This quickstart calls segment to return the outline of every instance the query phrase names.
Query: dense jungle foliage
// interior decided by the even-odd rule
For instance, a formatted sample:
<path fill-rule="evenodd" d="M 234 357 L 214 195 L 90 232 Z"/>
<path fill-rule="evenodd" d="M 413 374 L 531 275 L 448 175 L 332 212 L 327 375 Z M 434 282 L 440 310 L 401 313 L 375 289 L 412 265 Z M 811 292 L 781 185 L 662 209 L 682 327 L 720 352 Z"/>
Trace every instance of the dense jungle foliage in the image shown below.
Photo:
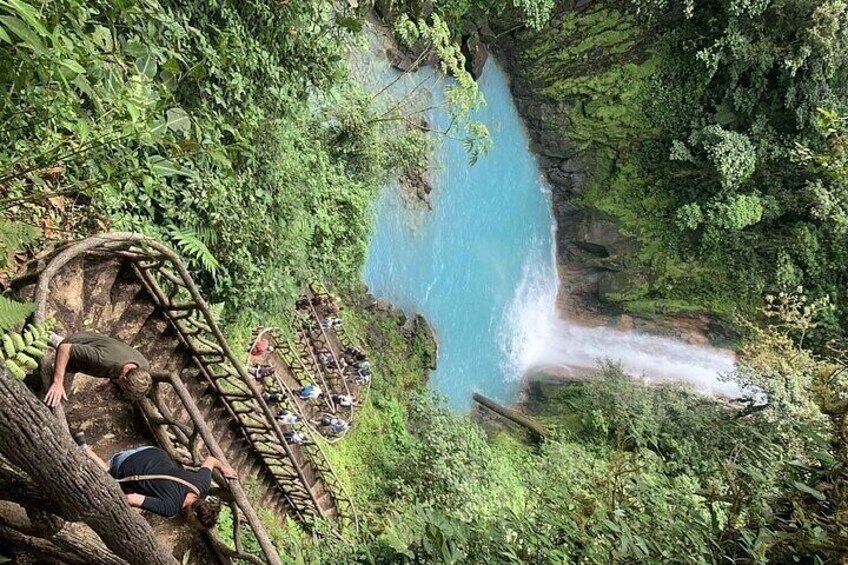
<path fill-rule="evenodd" d="M 764 312 L 771 321 L 748 352 L 744 373 L 768 391 L 770 403 L 740 412 L 678 386 L 646 387 L 612 365 L 604 365 L 602 381 L 577 385 L 540 385 L 541 393 L 532 391 L 527 409 L 553 432 L 540 446 L 528 442 L 522 431 L 456 414 L 427 392 L 424 384 L 428 355 L 422 336 L 402 339 L 395 316 L 355 307 L 346 319 L 349 328 L 366 337 L 381 378 L 374 381 L 369 404 L 360 412 L 358 426 L 331 456 L 355 495 L 366 529 L 354 544 L 320 542 L 308 545 L 290 532 L 277 532 L 279 545 L 299 563 L 734 563 L 837 562 L 846 555 L 846 396 L 845 364 L 825 364 L 794 344 L 791 334 L 816 318 L 786 296 Z"/>
<path fill-rule="evenodd" d="M 341 54 L 347 31 L 332 24 L 329 3 L 299 1 L 283 9 L 272 2 L 160 1 L 154 0 L 25 2 L 14 0 L 0 2 L 0 127 L 4 141 L 0 151 L 0 233 L 5 247 L 15 249 L 37 241 L 40 231 L 49 238 L 66 238 L 104 229 L 138 231 L 170 241 L 186 255 L 214 301 L 225 303 L 229 314 L 268 315 L 290 304 L 301 283 L 311 273 L 354 279 L 364 258 L 372 194 L 400 160 L 415 158 L 416 141 L 403 136 L 377 137 L 377 122 L 370 120 L 368 98 L 348 78 Z"/>
<path fill-rule="evenodd" d="M 414 40 L 444 41 L 440 54 L 461 55 L 444 42 L 471 17 L 503 18 L 505 29 L 524 25 L 524 71 L 547 96 L 562 101 L 567 120 L 561 132 L 592 159 L 592 174 L 584 202 L 613 214 L 642 243 L 638 268 L 647 275 L 623 297 L 631 306 L 664 300 L 728 314 L 738 309 L 759 321 L 747 326 L 739 379 L 764 389 L 769 402 L 734 410 L 677 387 L 645 387 L 605 364 L 601 382 L 542 389 L 529 408 L 554 433 L 540 445 L 529 443 L 520 432 L 451 412 L 425 389 L 433 346 L 425 335 L 403 336 L 394 315 L 363 307 L 365 300 L 355 283 L 364 256 L 372 197 L 387 177 L 425 158 L 423 136 L 388 134 L 366 95 L 347 74 L 342 46 L 356 37 L 369 2 L 348 2 L 341 18 L 323 1 L 0 0 L 0 245 L 0 268 L 10 266 L 13 252 L 105 229 L 140 230 L 179 247 L 208 294 L 239 329 L 280 316 L 310 274 L 333 277 L 346 289 L 345 324 L 367 344 L 375 370 L 373 390 L 350 435 L 326 451 L 356 499 L 364 527 L 346 541 L 311 537 L 264 514 L 286 563 L 688 563 L 839 562 L 848 549 L 848 354 L 832 344 L 825 357 L 821 346 L 846 320 L 845 60 L 847 7 L 839 1 L 632 3 L 573 11 L 548 0 L 389 2 L 416 27 Z M 764 291 L 806 287 L 809 298 L 777 291 L 762 309 Z"/>
<path fill-rule="evenodd" d="M 543 30 L 519 33 L 521 75 L 535 86 L 537 93 L 561 105 L 560 135 L 577 143 L 592 169 L 584 203 L 612 214 L 642 245 L 629 288 L 616 299 L 637 312 L 653 311 L 664 303 L 678 309 L 705 309 L 729 316 L 738 309 L 751 316 L 767 292 L 802 287 L 836 306 L 832 316 L 820 329 L 818 338 L 835 337 L 848 326 L 846 251 L 845 131 L 848 39 L 846 6 L 841 2 L 708 0 L 683 2 L 643 1 L 593 5 L 579 12 L 564 7 Z"/>

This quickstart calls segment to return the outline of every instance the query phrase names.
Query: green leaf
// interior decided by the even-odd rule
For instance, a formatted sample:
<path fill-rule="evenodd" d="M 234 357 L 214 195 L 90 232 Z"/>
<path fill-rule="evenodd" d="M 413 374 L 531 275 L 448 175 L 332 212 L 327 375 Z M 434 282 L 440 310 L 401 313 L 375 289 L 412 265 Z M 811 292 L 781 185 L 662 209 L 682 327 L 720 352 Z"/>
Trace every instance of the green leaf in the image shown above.
<path fill-rule="evenodd" d="M 150 51 L 147 46 L 137 39 L 134 38 L 127 41 L 125 48 L 126 53 L 131 57 L 138 58 L 142 57 Z"/>
<path fill-rule="evenodd" d="M 363 27 L 363 23 L 360 19 L 349 17 L 341 17 L 336 19 L 336 24 L 340 27 L 352 32 L 357 33 L 361 31 Z"/>
<path fill-rule="evenodd" d="M 66 68 L 78 74 L 83 74 L 87 71 L 77 62 L 73 60 L 68 59 L 62 61 L 61 64 Z"/>
<path fill-rule="evenodd" d="M 14 44 L 7 32 L 1 26 L 0 28 L 0 40 L 4 41 L 10 44 Z"/>
<path fill-rule="evenodd" d="M 27 24 L 41 36 L 48 36 L 49 34 L 47 30 L 41 22 L 41 14 L 33 7 L 19 0 L 0 0 L 0 4 L 8 7 L 15 11 Z"/>
<path fill-rule="evenodd" d="M 826 496 L 821 492 L 816 489 L 805 484 L 797 481 L 793 481 L 792 483 L 794 487 L 800 491 L 805 493 L 811 495 L 820 501 L 826 500 Z"/>
<path fill-rule="evenodd" d="M 70 82 L 74 85 L 82 92 L 86 94 L 90 99 L 95 100 L 98 98 L 90 82 L 83 75 L 78 75 Z"/>
<path fill-rule="evenodd" d="M 0 22 L 23 41 L 25 45 L 37 54 L 42 55 L 48 54 L 44 45 L 38 37 L 26 23 L 19 19 L 11 16 L 0 16 Z"/>
<path fill-rule="evenodd" d="M 157 138 L 162 136 L 167 130 L 167 124 L 163 119 L 156 118 L 151 121 L 152 126 L 150 132 L 153 136 Z"/>
<path fill-rule="evenodd" d="M 175 132 L 181 132 L 185 133 L 189 131 L 191 124 L 190 119 L 186 111 L 179 107 L 170 108 L 166 113 L 167 121 L 167 128 Z"/>
<path fill-rule="evenodd" d="M 177 175 L 186 175 L 181 170 L 180 166 L 171 160 L 159 155 L 154 155 L 147 160 L 151 171 L 159 176 L 165 177 L 169 177 Z"/>
<path fill-rule="evenodd" d="M 23 303 L 11 300 L 3 296 L 0 296 L 0 331 L 5 332 L 15 327 L 22 322 L 28 315 L 34 311 L 34 304 L 30 303 Z"/>
<path fill-rule="evenodd" d="M 216 273 L 220 267 L 220 264 L 195 230 L 190 228 L 181 228 L 174 225 L 168 226 L 168 233 L 182 252 L 187 255 L 191 263 L 197 263 L 210 273 Z"/>
<path fill-rule="evenodd" d="M 135 60 L 135 65 L 140 74 L 152 80 L 157 74 L 158 67 L 155 55 L 148 50 L 146 53 Z"/>

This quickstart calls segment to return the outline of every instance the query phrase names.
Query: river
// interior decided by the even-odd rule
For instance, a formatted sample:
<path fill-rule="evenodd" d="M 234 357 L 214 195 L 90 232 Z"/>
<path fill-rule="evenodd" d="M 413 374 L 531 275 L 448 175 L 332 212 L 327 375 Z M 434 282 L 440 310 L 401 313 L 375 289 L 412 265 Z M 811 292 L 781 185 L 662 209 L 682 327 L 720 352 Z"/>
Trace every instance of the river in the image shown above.
<path fill-rule="evenodd" d="M 710 348 L 693 346 L 670 339 L 600 328 L 584 328 L 558 318 L 554 306 L 558 283 L 555 270 L 554 225 L 550 202 L 551 194 L 529 149 L 529 139 L 514 106 L 505 73 L 491 58 L 478 84 L 487 102 L 473 117 L 488 127 L 494 146 L 472 166 L 461 142 L 440 139 L 433 160 L 432 211 L 414 203 L 396 183 L 385 187 L 375 206 L 375 225 L 363 277 L 372 294 L 409 311 L 420 311 L 434 327 L 439 344 L 438 368 L 431 376 L 431 383 L 457 410 L 469 407 L 473 390 L 507 403 L 515 401 L 524 375 L 545 370 L 578 371 L 590 368 L 605 358 L 620 362 L 625 369 L 648 380 L 684 380 L 706 393 L 737 394 L 736 386 L 719 380 L 719 375 L 733 370 L 732 354 Z M 360 76 L 367 76 L 372 90 L 397 78 L 397 72 L 388 69 L 371 36 L 373 57 L 359 61 Z M 403 78 L 382 96 L 395 99 L 433 73 L 427 70 Z M 433 79 L 422 94 L 428 104 L 437 106 L 444 100 L 442 81 Z M 445 111 L 435 110 L 427 117 L 433 126 L 443 128 L 449 122 Z"/>

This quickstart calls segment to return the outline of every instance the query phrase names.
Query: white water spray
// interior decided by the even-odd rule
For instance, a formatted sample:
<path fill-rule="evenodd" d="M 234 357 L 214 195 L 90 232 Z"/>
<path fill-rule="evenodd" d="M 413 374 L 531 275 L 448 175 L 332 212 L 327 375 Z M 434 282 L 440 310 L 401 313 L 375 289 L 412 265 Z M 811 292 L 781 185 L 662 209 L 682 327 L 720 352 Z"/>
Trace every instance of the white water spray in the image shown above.
<path fill-rule="evenodd" d="M 558 288 L 557 276 L 552 264 L 542 265 L 537 260 L 536 265 L 526 264 L 521 282 L 503 322 L 501 345 L 508 363 L 503 372 L 516 380 L 535 372 L 555 370 L 559 373 L 585 374 L 587 370 L 597 368 L 600 361 L 607 359 L 619 363 L 625 371 L 648 382 L 684 381 L 703 393 L 737 398 L 742 392 L 735 383 L 724 381 L 721 377 L 734 371 L 734 353 L 729 351 L 689 344 L 673 339 L 600 327 L 583 327 L 558 318 L 555 306 Z"/>

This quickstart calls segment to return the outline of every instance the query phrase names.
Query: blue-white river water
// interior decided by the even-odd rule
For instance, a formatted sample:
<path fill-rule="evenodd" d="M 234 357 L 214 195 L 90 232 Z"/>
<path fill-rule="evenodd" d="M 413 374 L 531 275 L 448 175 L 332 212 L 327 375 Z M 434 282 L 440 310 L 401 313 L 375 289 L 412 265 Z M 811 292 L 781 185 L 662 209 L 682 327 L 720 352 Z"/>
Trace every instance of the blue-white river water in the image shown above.
<path fill-rule="evenodd" d="M 558 319 L 554 308 L 557 289 L 550 194 L 528 147 L 528 138 L 515 108 L 504 73 L 491 59 L 479 83 L 487 104 L 474 117 L 487 125 L 494 144 L 472 167 L 461 143 L 449 140 L 439 143 L 434 156 L 432 211 L 413 204 L 400 187 L 391 184 L 384 189 L 375 207 L 375 226 L 363 277 L 373 295 L 386 299 L 409 312 L 420 311 L 434 327 L 439 343 L 438 367 L 430 381 L 459 410 L 471 404 L 471 392 L 477 391 L 504 402 L 514 402 L 525 373 L 546 369 L 564 370 L 592 367 L 602 358 L 618 359 L 629 372 L 656 380 L 685 379 L 704 391 L 735 395 L 737 387 L 717 380 L 717 375 L 733 369 L 732 355 L 711 348 L 697 347 L 668 339 L 603 328 L 585 328 Z M 380 57 L 369 56 L 353 65 L 374 90 L 396 76 Z M 423 80 L 431 70 L 409 75 L 382 95 L 387 105 Z M 430 82 L 423 103 L 437 107 L 443 100 L 442 82 Z M 444 127 L 448 122 L 444 110 L 429 112 L 430 127 Z"/>
<path fill-rule="evenodd" d="M 513 306 L 518 285 L 530 269 L 542 270 L 536 274 L 554 281 L 552 228 L 553 224 L 549 193 L 527 148 L 528 138 L 512 103 L 503 71 L 491 63 L 479 83 L 488 104 L 473 117 L 487 125 L 494 144 L 472 167 L 461 143 L 449 140 L 439 145 L 435 157 L 436 168 L 433 175 L 432 212 L 409 205 L 399 187 L 387 187 L 377 205 L 377 221 L 363 277 L 373 294 L 387 299 L 404 309 L 421 311 L 437 331 L 439 343 L 438 368 L 431 377 L 432 385 L 447 395 L 454 407 L 467 407 L 473 389 L 507 402 L 513 398 L 519 385 L 520 371 L 511 340 L 515 334 Z M 435 123 L 444 126 L 447 117 L 437 114 Z M 432 94 L 434 103 L 441 101 L 438 88 Z"/>

